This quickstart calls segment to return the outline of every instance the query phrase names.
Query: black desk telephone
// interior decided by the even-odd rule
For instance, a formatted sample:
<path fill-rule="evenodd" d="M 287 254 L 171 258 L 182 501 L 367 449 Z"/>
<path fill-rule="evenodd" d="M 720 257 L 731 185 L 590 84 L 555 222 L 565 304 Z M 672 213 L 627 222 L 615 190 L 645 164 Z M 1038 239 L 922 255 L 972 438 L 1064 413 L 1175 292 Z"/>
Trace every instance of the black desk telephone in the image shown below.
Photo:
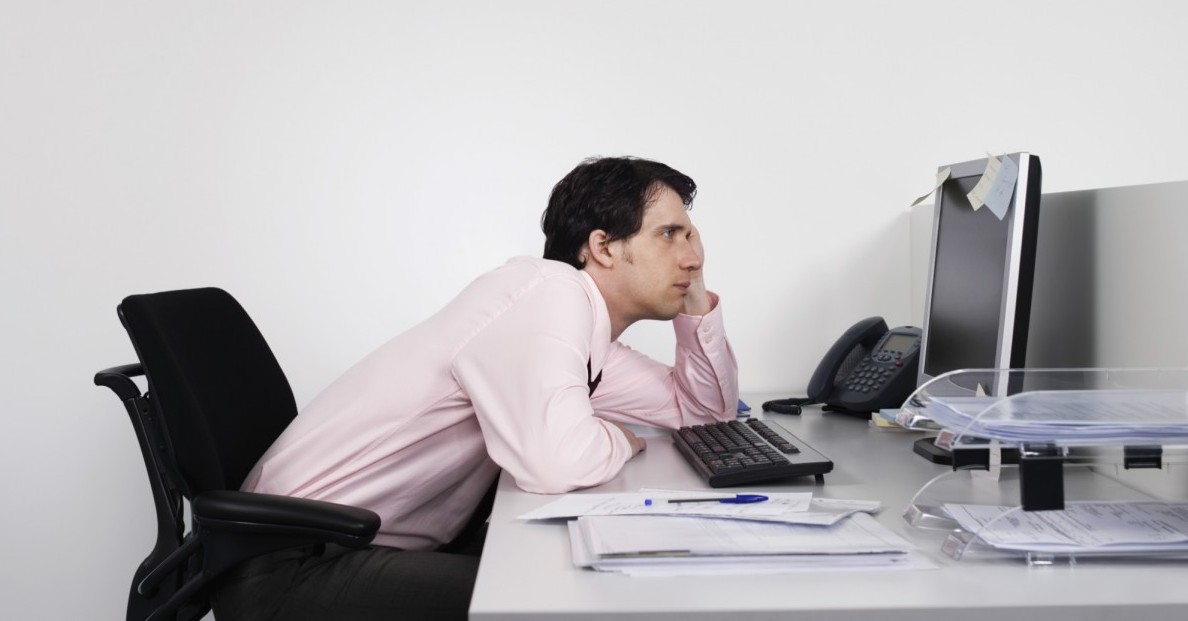
<path fill-rule="evenodd" d="M 916 388 L 921 332 L 919 328 L 907 326 L 889 329 L 882 317 L 870 317 L 857 323 L 843 333 L 827 352 L 810 379 L 807 389 L 807 398 L 794 398 L 769 401 L 763 404 L 763 409 L 780 413 L 799 414 L 801 405 L 824 404 L 823 410 L 865 415 L 880 409 L 899 407 Z"/>

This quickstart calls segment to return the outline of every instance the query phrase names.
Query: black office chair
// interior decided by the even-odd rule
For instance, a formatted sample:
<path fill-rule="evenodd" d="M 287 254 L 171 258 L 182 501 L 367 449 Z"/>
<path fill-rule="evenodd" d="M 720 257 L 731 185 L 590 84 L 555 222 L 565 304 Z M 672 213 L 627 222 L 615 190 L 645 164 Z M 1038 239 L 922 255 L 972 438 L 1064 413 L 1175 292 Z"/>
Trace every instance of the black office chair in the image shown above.
<path fill-rule="evenodd" d="M 318 501 L 237 491 L 248 472 L 297 413 L 291 387 L 256 325 L 233 297 L 220 289 L 207 288 L 128 296 L 117 309 L 141 362 L 109 369 L 97 373 L 94 383 L 111 388 L 124 403 L 135 430 L 148 473 L 157 516 L 157 541 L 152 551 L 135 572 L 127 607 L 127 621 L 176 621 L 198 619 L 210 611 L 209 592 L 214 580 L 238 563 L 259 555 L 291 547 L 324 543 L 360 548 L 372 541 L 381 520 L 369 510 Z M 184 502 L 190 502 L 191 526 L 187 534 L 184 519 Z M 132 377 L 146 377 L 147 389 L 143 395 Z"/>

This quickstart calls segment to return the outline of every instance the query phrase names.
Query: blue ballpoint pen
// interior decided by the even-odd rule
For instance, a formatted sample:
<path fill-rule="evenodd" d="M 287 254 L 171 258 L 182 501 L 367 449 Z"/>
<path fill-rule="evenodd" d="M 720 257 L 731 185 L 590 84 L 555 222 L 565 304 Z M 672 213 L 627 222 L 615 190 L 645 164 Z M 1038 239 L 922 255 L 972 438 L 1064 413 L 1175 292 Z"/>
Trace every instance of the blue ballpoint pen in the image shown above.
<path fill-rule="evenodd" d="M 755 494 L 738 494 L 732 497 L 718 497 L 696 498 L 672 499 L 667 499 L 666 502 L 671 503 L 710 502 L 715 502 L 729 504 L 744 504 L 760 502 L 768 500 L 767 496 Z"/>

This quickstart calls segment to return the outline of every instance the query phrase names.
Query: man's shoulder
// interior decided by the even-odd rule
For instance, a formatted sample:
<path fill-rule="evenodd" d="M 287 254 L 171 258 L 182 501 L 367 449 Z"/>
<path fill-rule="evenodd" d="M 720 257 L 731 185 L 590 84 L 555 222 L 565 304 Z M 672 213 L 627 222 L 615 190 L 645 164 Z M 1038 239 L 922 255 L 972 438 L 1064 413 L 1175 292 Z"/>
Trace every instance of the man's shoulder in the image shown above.
<path fill-rule="evenodd" d="M 538 279 L 551 279 L 572 280 L 576 282 L 584 282 L 581 272 L 570 265 L 559 261 L 527 256 L 522 256 L 513 258 L 491 272 L 513 277 L 518 276 L 527 280 Z"/>
<path fill-rule="evenodd" d="M 588 276 L 566 263 L 532 257 L 516 257 L 478 277 L 458 295 L 453 305 L 481 309 L 496 316 L 525 304 L 546 316 L 567 317 L 593 316 L 599 313 L 599 293 Z"/>
<path fill-rule="evenodd" d="M 601 296 L 592 280 L 583 272 L 564 262 L 533 257 L 524 256 L 513 258 L 482 276 L 475 283 L 481 290 L 501 291 L 515 300 L 527 299 L 556 298 L 561 299 L 582 300 L 581 304 L 588 304 L 592 309 L 599 305 L 595 302 Z"/>

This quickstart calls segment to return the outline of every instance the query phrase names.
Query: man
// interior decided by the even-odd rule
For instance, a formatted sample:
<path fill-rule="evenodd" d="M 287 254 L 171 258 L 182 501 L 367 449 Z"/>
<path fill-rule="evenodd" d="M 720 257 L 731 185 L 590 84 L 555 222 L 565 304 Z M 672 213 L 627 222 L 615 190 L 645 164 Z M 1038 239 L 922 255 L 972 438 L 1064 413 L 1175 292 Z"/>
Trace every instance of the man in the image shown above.
<path fill-rule="evenodd" d="M 737 366 L 725 336 L 717 297 L 704 287 L 702 242 L 687 213 L 697 188 L 690 178 L 663 164 L 635 158 L 605 158 L 584 161 L 555 186 L 541 223 L 546 237 L 544 259 L 518 258 L 478 278 L 437 314 L 371 353 L 310 403 L 259 461 L 242 486 L 245 490 L 310 498 L 369 508 L 383 521 L 372 548 L 357 551 L 314 547 L 277 553 L 246 563 L 215 596 L 218 619 L 297 619 L 466 618 L 493 484 L 502 468 L 526 491 L 551 494 L 605 483 L 646 446 L 624 423 L 672 428 L 734 417 L 737 403 Z M 672 320 L 677 344 L 674 368 L 658 363 L 617 342 L 624 329 L 642 319 Z"/>

